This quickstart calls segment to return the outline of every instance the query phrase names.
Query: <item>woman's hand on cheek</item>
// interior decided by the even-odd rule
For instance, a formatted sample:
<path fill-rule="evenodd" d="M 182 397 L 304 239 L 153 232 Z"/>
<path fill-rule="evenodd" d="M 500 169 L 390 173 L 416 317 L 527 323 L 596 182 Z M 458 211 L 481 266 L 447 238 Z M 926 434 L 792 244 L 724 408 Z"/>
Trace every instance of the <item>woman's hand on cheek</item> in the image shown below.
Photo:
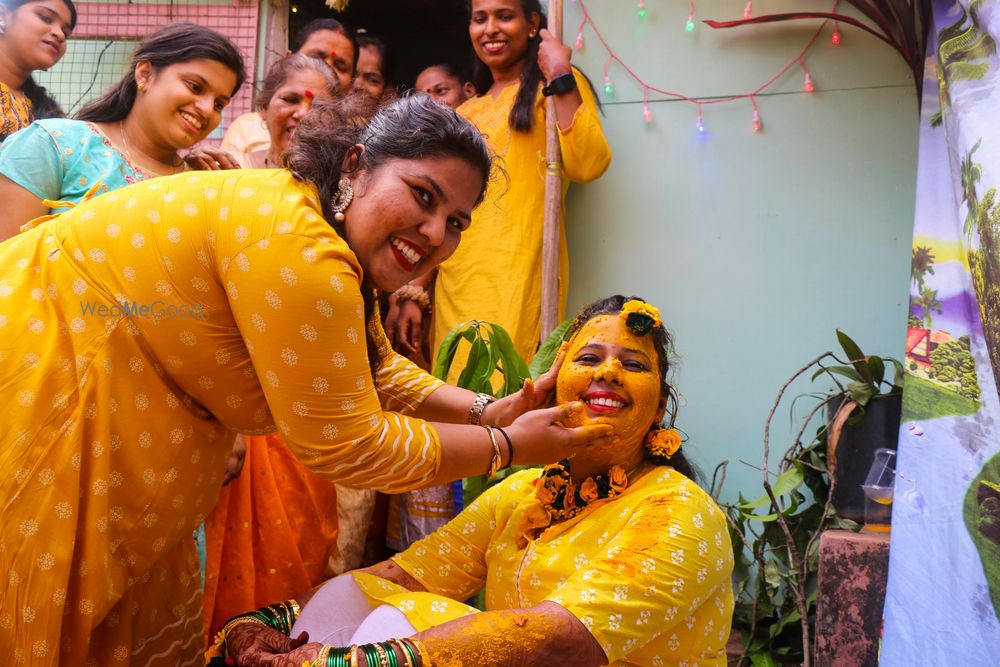
<path fill-rule="evenodd" d="M 509 425 L 516 419 L 528 411 L 544 407 L 550 404 L 555 395 L 556 380 L 561 366 L 565 357 L 568 345 L 564 343 L 561 347 L 550 369 L 535 381 L 526 378 L 520 391 L 491 403 L 484 412 L 482 423 L 487 425 L 504 427 Z"/>
<path fill-rule="evenodd" d="M 569 46 L 561 43 L 546 28 L 539 32 L 541 39 L 538 52 L 538 63 L 546 82 L 551 82 L 555 77 L 572 72 L 570 62 L 572 50 Z"/>
<path fill-rule="evenodd" d="M 607 442 L 614 437 L 614 428 L 607 424 L 586 424 L 569 428 L 563 424 L 580 424 L 585 416 L 586 408 L 581 401 L 546 409 L 533 410 L 519 417 L 507 430 L 512 442 L 514 454 L 513 464 L 520 465 L 546 464 L 573 456 L 589 447 Z"/>

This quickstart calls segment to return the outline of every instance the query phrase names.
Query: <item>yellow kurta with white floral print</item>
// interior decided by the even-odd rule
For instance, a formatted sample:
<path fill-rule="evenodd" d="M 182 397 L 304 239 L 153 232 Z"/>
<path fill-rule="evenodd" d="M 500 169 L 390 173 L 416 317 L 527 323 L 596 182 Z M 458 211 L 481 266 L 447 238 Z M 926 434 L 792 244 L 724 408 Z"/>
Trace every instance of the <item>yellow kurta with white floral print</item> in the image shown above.
<path fill-rule="evenodd" d="M 204 172 L 154 179 L 97 197 L 0 245 L 0 536 L 0 654 L 33 665 L 198 665 L 203 644 L 201 589 L 191 533 L 216 502 L 234 431 L 265 434 L 280 429 L 290 449 L 319 475 L 349 484 L 399 492 L 424 485 L 437 473 L 440 449 L 436 433 L 424 422 L 381 409 L 412 409 L 441 384 L 389 350 L 375 387 L 368 368 L 357 258 L 322 218 L 315 189 L 296 181 L 285 171 L 250 170 L 235 172 Z"/>
<path fill-rule="evenodd" d="M 438 267 L 434 297 L 432 354 L 452 329 L 466 320 L 476 319 L 498 324 L 506 330 L 521 357 L 529 360 L 539 345 L 542 271 L 541 266 L 545 190 L 546 100 L 539 92 L 534 103 L 532 128 L 529 132 L 514 131 L 509 124 L 509 114 L 520 86 L 506 86 L 495 99 L 489 94 L 468 99 L 457 111 L 478 128 L 506 171 L 506 177 L 493 178 L 480 205 L 474 210 L 471 223 L 454 254 Z M 573 70 L 583 101 L 569 125 L 558 132 L 563 166 L 563 200 L 570 181 L 589 182 L 603 174 L 611 162 L 611 151 L 603 132 L 594 95 L 586 78 L 577 70 Z M 560 318 L 563 312 L 569 285 L 569 260 L 564 221 L 561 220 L 558 285 Z M 456 379 L 465 359 L 465 348 L 460 348 L 451 379 Z"/>
<path fill-rule="evenodd" d="M 616 499 L 593 502 L 582 514 L 551 526 L 524 548 L 517 547 L 527 509 L 535 506 L 532 481 L 540 475 L 537 470 L 522 471 L 487 491 L 451 523 L 394 557 L 394 561 L 431 592 L 448 598 L 435 598 L 436 608 L 430 607 L 426 595 L 408 597 L 395 588 L 386 600 L 404 612 L 419 630 L 430 625 L 437 614 L 443 620 L 463 615 L 466 608 L 453 600 L 466 600 L 485 585 L 487 610 L 527 608 L 547 600 L 559 603 L 581 621 L 601 645 L 612 665 L 725 666 L 725 645 L 729 637 L 734 603 L 730 577 L 733 569 L 732 550 L 724 515 L 711 497 L 692 481 L 668 467 L 656 467 L 636 480 Z M 359 582 L 370 596 L 378 590 L 368 582 Z"/>

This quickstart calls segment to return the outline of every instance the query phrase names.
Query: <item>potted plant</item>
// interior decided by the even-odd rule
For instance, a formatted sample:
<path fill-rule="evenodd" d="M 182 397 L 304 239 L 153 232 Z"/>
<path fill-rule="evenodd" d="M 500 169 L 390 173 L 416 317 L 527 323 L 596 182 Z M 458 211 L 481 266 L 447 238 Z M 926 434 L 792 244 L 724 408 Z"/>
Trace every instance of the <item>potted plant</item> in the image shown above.
<path fill-rule="evenodd" d="M 784 664 L 812 665 L 820 532 L 827 528 L 859 529 L 859 522 L 838 515 L 832 502 L 839 484 L 844 484 L 837 473 L 831 476 L 832 461 L 866 456 L 845 444 L 844 433 L 863 428 L 866 421 L 892 419 L 881 414 L 883 401 L 890 403 L 901 394 L 902 366 L 897 360 L 865 355 L 847 335 L 840 331 L 836 333 L 847 360 L 840 360 L 833 352 L 825 352 L 798 370 L 781 387 L 765 422 L 763 445 L 763 494 L 751 501 L 740 495 L 736 503 L 721 503 L 727 515 L 735 554 L 734 589 L 736 600 L 733 623 L 732 657 L 736 665 L 766 666 Z M 813 381 L 822 376 L 832 378 L 836 388 L 830 393 L 809 394 L 817 400 L 800 422 L 791 445 L 783 454 L 775 472 L 770 468 L 770 424 L 791 383 L 811 370 Z M 878 446 L 895 446 L 898 423 L 898 410 L 894 428 L 880 428 L 892 441 L 870 442 L 872 454 Z M 831 411 L 833 419 L 813 430 L 815 419 Z M 893 380 L 886 380 L 887 363 L 894 368 Z M 872 460 L 868 455 L 865 471 Z M 837 446 L 829 449 L 832 439 Z"/>

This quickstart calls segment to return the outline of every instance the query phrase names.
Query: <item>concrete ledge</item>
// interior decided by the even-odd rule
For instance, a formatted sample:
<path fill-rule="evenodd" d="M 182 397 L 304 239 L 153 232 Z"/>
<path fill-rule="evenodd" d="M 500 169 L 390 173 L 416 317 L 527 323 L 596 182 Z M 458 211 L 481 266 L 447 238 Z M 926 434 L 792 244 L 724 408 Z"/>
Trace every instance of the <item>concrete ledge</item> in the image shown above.
<path fill-rule="evenodd" d="M 888 570 L 889 535 L 880 533 L 857 533 L 839 530 L 824 531 L 820 538 L 816 632 L 816 667 L 877 667 L 878 654 Z"/>

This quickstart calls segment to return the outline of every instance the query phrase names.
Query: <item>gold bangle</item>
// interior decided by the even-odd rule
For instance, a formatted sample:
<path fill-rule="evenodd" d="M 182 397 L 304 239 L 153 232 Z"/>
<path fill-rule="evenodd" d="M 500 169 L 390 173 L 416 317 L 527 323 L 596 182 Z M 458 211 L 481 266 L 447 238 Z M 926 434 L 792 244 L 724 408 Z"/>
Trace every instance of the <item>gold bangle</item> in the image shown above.
<path fill-rule="evenodd" d="M 492 456 L 487 474 L 489 478 L 493 478 L 502 466 L 502 458 L 500 450 L 493 427 L 489 426 L 484 426 L 489 435 L 494 452 Z"/>
<path fill-rule="evenodd" d="M 426 648 L 421 641 L 414 638 L 409 638 L 416 648 L 421 659 L 421 667 L 431 667 L 430 657 Z"/>
<path fill-rule="evenodd" d="M 354 644 L 350 646 L 350 663 L 349 667 L 359 667 L 358 654 L 358 645 Z"/>
<path fill-rule="evenodd" d="M 329 644 L 324 644 L 319 651 L 315 660 L 318 667 L 327 667 L 329 660 L 329 656 L 334 647 Z"/>
<path fill-rule="evenodd" d="M 290 599 L 285 602 L 291 607 L 293 615 L 293 623 L 297 618 L 301 611 L 300 606 L 295 599 Z"/>
<path fill-rule="evenodd" d="M 379 667 L 389 667 L 389 663 L 388 656 L 384 647 L 380 643 L 376 642 L 373 645 L 378 656 L 379 663 Z"/>
<path fill-rule="evenodd" d="M 398 653 L 401 654 L 405 663 L 405 667 L 415 667 L 412 659 L 411 659 L 409 651 L 405 645 L 405 639 L 396 639 L 389 641 L 394 641 L 398 646 Z"/>
<path fill-rule="evenodd" d="M 244 624 L 258 624 L 269 629 L 273 629 L 271 626 L 259 619 L 248 616 L 239 616 L 239 617 L 232 619 L 224 625 L 219 633 L 225 636 L 235 627 Z"/>

